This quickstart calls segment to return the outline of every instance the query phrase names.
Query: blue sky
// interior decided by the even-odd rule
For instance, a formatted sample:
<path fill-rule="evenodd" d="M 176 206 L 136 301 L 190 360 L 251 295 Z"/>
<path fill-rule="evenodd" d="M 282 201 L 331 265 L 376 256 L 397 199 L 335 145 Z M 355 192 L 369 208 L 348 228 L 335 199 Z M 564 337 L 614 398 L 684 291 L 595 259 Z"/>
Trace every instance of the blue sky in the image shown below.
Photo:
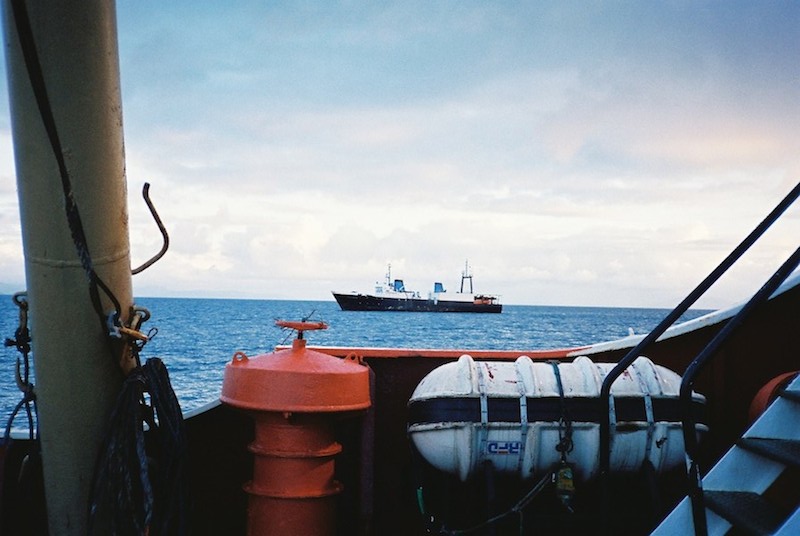
<path fill-rule="evenodd" d="M 793 2 L 307 2 L 121 2 L 117 6 L 133 264 L 137 265 L 160 247 L 138 193 L 145 180 L 173 239 L 170 251 L 162 262 L 133 279 L 136 295 L 330 299 L 330 290 L 367 289 L 384 275 L 387 263 L 406 286 L 427 291 L 435 279 L 456 288 L 465 259 L 472 265 L 478 290 L 501 293 L 505 303 L 671 307 L 693 288 L 800 179 L 800 4 Z M 700 305 L 727 306 L 750 294 L 798 245 L 800 210 L 797 206 Z M 7 92 L 3 84 L 0 102 L 0 292 L 24 286 Z"/>

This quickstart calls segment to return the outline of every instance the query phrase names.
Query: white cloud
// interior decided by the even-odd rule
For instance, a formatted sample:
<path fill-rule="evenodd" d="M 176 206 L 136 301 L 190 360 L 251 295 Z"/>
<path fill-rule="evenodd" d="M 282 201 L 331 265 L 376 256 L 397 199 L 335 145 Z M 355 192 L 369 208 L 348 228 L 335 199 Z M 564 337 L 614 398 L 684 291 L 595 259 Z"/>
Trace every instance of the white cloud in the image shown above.
<path fill-rule="evenodd" d="M 134 265 L 160 248 L 159 236 L 136 191 L 145 179 L 153 183 L 151 194 L 173 239 L 166 259 L 135 279 L 136 289 L 149 293 L 328 299 L 331 288 L 366 288 L 382 277 L 387 263 L 421 289 L 440 277 L 452 288 L 466 258 L 471 260 L 479 289 L 502 293 L 507 303 L 671 306 L 695 285 L 800 178 L 800 142 L 794 131 L 800 110 L 796 89 L 798 45 L 778 8 L 741 13 L 643 4 L 593 5 L 558 3 L 507 8 L 495 5 L 339 6 L 298 5 L 164 6 L 120 6 L 123 93 Z M 738 276 L 710 295 L 705 305 L 724 305 L 737 301 L 795 248 L 800 222 L 796 209 L 744 262 Z M 19 251 L 19 232 L 5 218 L 18 222 L 7 116 L 0 116 L 0 250 L 4 277 L 21 278 Z"/>

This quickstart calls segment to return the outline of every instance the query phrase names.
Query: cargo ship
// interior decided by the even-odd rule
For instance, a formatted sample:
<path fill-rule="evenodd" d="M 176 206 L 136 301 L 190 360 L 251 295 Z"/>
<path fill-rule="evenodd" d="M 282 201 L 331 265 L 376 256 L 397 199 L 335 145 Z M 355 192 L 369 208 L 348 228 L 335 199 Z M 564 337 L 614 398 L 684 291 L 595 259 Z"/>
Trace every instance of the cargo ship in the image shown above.
<path fill-rule="evenodd" d="M 331 292 L 341 309 L 347 311 L 388 311 L 433 312 L 486 313 L 502 313 L 502 306 L 499 295 L 492 294 L 474 293 L 472 276 L 467 262 L 461 276 L 461 283 L 459 292 L 447 292 L 442 282 L 435 282 L 432 290 L 424 297 L 419 291 L 406 289 L 403 279 L 391 279 L 391 265 L 388 266 L 385 280 L 376 284 L 373 292 Z"/>

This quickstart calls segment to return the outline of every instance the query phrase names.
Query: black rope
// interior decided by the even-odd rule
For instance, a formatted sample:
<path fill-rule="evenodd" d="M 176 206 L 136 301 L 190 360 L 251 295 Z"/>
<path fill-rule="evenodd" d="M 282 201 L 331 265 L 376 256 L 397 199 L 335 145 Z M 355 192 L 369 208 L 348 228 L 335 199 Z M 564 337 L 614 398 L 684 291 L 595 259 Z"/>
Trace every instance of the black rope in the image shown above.
<path fill-rule="evenodd" d="M 572 420 L 569 413 L 559 367 L 559 363 L 555 361 L 550 361 L 557 384 L 561 414 L 559 420 L 559 441 L 555 448 L 560 454 L 560 464 L 553 474 L 553 481 L 555 485 L 556 495 L 564 506 L 570 513 L 574 513 L 572 506 L 572 500 L 575 492 L 574 481 L 574 466 L 567 461 L 567 454 L 571 453 L 574 447 L 572 425 Z"/>
<path fill-rule="evenodd" d="M 111 509 L 111 530 L 113 534 L 148 534 L 152 536 L 187 533 L 185 468 L 186 434 L 180 406 L 171 386 L 167 369 L 159 358 L 151 358 L 141 367 L 137 367 L 126 379 L 111 418 L 110 429 L 102 447 L 94 479 L 89 514 L 89 534 L 95 534 L 96 521 L 106 510 Z M 148 424 L 152 441 L 145 441 L 144 423 Z M 146 392 L 149 396 L 150 406 L 141 403 Z"/>
<path fill-rule="evenodd" d="M 119 321 L 122 306 L 111 290 L 98 275 L 94 269 L 85 233 L 73 190 L 49 97 L 48 96 L 42 68 L 37 51 L 28 12 L 24 0 L 12 0 L 11 5 L 21 49 L 32 89 L 49 142 L 58 167 L 64 199 L 66 216 L 72 239 L 82 266 L 89 282 L 90 297 L 94 308 L 99 317 L 103 330 L 107 332 L 106 318 L 103 309 L 98 288 L 102 291 L 113 304 L 115 310 L 113 320 L 115 324 Z"/>
<path fill-rule="evenodd" d="M 560 453 L 562 462 L 566 462 L 566 455 L 572 451 L 574 447 L 572 436 L 572 423 L 566 402 L 562 381 L 560 374 L 559 363 L 556 361 L 550 361 L 554 374 L 556 380 L 559 393 L 559 400 L 561 415 L 559 421 L 559 442 L 556 446 L 556 450 Z"/>

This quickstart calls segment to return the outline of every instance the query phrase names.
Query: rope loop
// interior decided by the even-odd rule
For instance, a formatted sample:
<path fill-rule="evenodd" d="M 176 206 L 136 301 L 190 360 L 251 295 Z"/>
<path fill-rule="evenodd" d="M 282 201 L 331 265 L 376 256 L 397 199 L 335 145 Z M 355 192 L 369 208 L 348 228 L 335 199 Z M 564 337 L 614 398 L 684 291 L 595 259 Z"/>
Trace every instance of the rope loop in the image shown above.
<path fill-rule="evenodd" d="M 96 520 L 106 515 L 110 517 L 112 533 L 163 534 L 185 534 L 188 526 L 186 497 L 188 489 L 185 460 L 187 439 L 181 408 L 172 388 L 166 367 L 159 358 L 149 358 L 145 364 L 132 370 L 125 380 L 112 414 L 109 428 L 101 448 L 93 479 L 89 512 L 89 535 L 98 534 Z M 147 423 L 151 440 L 146 442 L 143 423 Z"/>

